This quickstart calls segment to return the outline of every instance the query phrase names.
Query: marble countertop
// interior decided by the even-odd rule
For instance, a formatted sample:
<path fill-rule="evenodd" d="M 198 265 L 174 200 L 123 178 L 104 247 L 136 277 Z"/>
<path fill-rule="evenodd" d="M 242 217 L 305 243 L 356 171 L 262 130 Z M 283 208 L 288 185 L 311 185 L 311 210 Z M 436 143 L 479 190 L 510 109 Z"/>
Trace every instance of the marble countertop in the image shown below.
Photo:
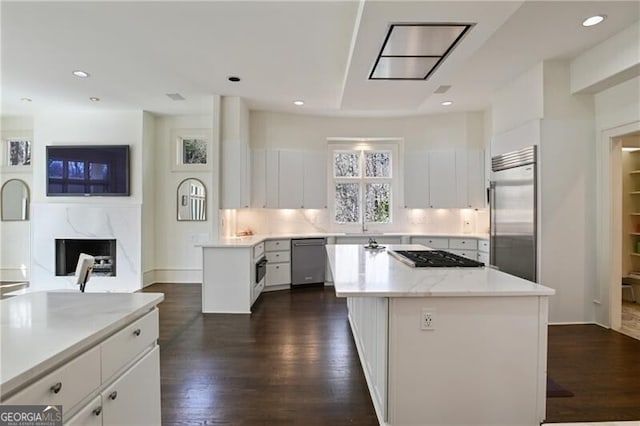
<path fill-rule="evenodd" d="M 1 343 L 0 388 L 3 397 L 24 384 L 46 373 L 71 357 L 86 350 L 123 327 L 131 321 L 147 312 L 164 299 L 164 295 L 160 293 L 87 293 L 59 291 L 32 293 L 0 300 L 1 321 L 0 328 Z"/>
<path fill-rule="evenodd" d="M 374 232 L 370 233 L 359 234 L 343 233 L 315 233 L 293 234 L 280 234 L 258 235 L 245 236 L 222 238 L 216 243 L 206 243 L 197 245 L 206 248 L 234 248 L 232 247 L 242 248 L 251 247 L 264 241 L 268 240 L 301 238 L 316 238 L 339 237 L 349 238 L 374 237 L 374 238 L 387 237 L 407 236 L 420 237 L 451 238 L 472 238 L 489 240 L 489 235 L 480 233 L 467 234 L 457 233 L 411 233 L 407 232 L 377 233 Z"/>
<path fill-rule="evenodd" d="M 387 245 L 385 250 L 370 250 L 361 245 L 327 245 L 326 249 L 337 297 L 442 297 L 511 296 L 547 296 L 555 294 L 555 290 L 487 267 L 475 268 L 415 268 L 407 265 L 388 254 L 386 250 L 424 250 L 425 246 L 414 245 Z"/>

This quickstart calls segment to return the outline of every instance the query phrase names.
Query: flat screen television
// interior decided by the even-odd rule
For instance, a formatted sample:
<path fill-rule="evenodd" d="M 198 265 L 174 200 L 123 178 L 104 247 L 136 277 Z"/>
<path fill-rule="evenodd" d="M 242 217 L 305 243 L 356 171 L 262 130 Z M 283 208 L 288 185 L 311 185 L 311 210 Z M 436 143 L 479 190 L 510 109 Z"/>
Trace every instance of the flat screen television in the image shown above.
<path fill-rule="evenodd" d="M 46 147 L 47 165 L 47 196 L 129 196 L 129 145 L 75 145 L 61 146 L 52 145 Z"/>

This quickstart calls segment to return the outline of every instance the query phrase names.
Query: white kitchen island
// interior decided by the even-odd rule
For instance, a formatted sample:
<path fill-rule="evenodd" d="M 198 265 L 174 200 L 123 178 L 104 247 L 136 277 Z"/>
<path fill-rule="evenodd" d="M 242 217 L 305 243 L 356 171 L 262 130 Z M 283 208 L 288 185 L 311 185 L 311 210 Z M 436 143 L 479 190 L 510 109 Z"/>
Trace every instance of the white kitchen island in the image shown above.
<path fill-rule="evenodd" d="M 0 301 L 1 327 L 0 397 L 3 405 L 62 405 L 64 425 L 159 425 L 161 421 L 161 408 L 158 333 L 158 305 L 165 296 L 159 293 L 89 293 L 53 291 L 25 294 Z"/>
<path fill-rule="evenodd" d="M 327 252 L 337 297 L 347 297 L 350 323 L 372 398 L 380 424 L 397 426 L 412 425 L 471 425 L 538 426 L 545 418 L 548 298 L 555 290 L 488 268 L 413 268 L 401 262 L 383 250 L 370 250 L 361 245 L 327 245 Z M 421 245 L 395 245 L 386 248 L 398 250 L 425 250 Z M 426 314 L 433 321 L 428 326 L 422 322 Z"/>

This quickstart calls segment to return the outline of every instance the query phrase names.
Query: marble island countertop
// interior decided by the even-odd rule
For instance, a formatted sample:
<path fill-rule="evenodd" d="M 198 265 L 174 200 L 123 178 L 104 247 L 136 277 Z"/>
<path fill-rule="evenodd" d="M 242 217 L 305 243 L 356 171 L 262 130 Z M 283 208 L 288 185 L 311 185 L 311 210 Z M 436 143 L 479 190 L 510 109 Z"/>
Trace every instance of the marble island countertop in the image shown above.
<path fill-rule="evenodd" d="M 264 241 L 269 240 L 281 239 L 304 238 L 353 237 L 353 238 L 364 237 L 366 238 L 371 237 L 375 238 L 388 237 L 424 237 L 447 238 L 472 238 L 489 240 L 489 234 L 475 233 L 468 234 L 458 233 L 433 233 L 398 232 L 380 233 L 373 232 L 369 233 L 329 233 L 279 234 L 259 234 L 255 235 L 221 238 L 217 243 L 205 243 L 197 245 L 205 248 L 210 247 L 251 247 Z"/>
<path fill-rule="evenodd" d="M 386 250 L 424 250 L 425 246 L 415 245 L 388 245 L 382 250 L 370 250 L 361 245 L 327 245 L 326 249 L 337 297 L 438 297 L 495 296 L 547 296 L 555 294 L 555 290 L 488 267 L 470 268 L 414 268 L 403 263 L 389 254 Z"/>
<path fill-rule="evenodd" d="M 0 329 L 1 342 L 0 387 L 3 397 L 18 387 L 58 366 L 61 362 L 88 348 L 117 331 L 132 320 L 147 312 L 164 299 L 164 295 L 160 293 L 83 293 L 77 292 L 37 292 L 9 298 L 0 301 L 1 320 Z"/>

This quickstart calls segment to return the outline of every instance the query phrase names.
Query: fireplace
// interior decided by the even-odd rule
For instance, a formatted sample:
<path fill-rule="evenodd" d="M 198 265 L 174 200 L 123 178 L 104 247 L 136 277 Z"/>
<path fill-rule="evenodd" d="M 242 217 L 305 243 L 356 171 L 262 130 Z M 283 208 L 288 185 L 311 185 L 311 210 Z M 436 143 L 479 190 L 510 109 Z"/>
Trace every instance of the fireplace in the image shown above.
<path fill-rule="evenodd" d="M 67 276 L 74 275 L 79 255 L 85 253 L 95 257 L 95 261 L 93 275 L 98 276 L 116 276 L 116 239 L 55 239 L 55 246 L 56 276 Z"/>

